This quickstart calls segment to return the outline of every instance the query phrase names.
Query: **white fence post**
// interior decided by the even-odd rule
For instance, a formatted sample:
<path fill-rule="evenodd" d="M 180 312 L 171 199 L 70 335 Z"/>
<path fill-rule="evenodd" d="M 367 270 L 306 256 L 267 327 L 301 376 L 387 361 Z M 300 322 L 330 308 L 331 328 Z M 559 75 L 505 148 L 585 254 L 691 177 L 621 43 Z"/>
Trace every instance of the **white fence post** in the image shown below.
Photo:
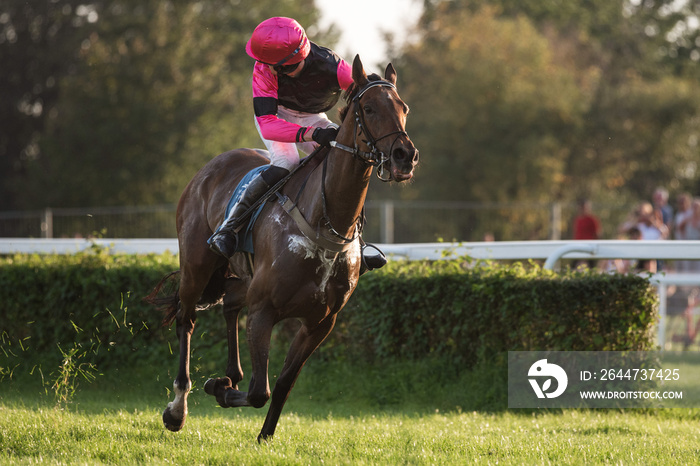
<path fill-rule="evenodd" d="M 49 239 L 53 238 L 53 213 L 51 208 L 45 208 L 42 215 L 41 226 L 41 237 L 44 238 Z"/>
<path fill-rule="evenodd" d="M 561 239 L 561 228 L 562 210 L 562 206 L 561 202 L 556 202 L 552 203 L 551 208 L 551 220 L 550 218 L 551 226 L 551 235 L 550 239 L 555 241 Z"/>
<path fill-rule="evenodd" d="M 381 212 L 381 230 L 380 232 L 381 242 L 385 244 L 394 244 L 394 202 L 390 200 L 382 201 L 380 212 Z"/>

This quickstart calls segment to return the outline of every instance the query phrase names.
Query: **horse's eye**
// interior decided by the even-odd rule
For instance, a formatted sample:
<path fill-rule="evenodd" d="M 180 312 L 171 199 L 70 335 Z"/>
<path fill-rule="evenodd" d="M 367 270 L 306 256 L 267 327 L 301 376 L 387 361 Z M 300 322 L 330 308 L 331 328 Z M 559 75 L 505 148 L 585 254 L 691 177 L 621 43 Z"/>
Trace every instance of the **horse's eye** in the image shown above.
<path fill-rule="evenodd" d="M 364 112 L 368 114 L 369 114 L 373 113 L 373 110 L 371 106 L 369 105 L 364 105 L 363 108 Z"/>

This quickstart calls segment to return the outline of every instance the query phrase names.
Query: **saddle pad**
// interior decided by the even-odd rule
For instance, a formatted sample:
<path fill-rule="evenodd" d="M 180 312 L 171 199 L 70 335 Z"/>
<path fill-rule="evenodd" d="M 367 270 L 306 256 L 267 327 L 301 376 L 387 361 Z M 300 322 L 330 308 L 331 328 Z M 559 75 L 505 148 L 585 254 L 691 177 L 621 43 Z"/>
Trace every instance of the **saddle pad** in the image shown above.
<path fill-rule="evenodd" d="M 244 228 L 240 230 L 237 251 L 240 252 L 254 253 L 253 242 L 253 227 L 265 204 L 264 202 L 253 212 Z M 229 201 L 226 209 L 225 218 L 227 218 L 232 209 L 242 196 L 245 189 L 253 178 L 270 166 L 268 165 L 263 165 L 252 170 L 243 177 L 235 189 Z"/>

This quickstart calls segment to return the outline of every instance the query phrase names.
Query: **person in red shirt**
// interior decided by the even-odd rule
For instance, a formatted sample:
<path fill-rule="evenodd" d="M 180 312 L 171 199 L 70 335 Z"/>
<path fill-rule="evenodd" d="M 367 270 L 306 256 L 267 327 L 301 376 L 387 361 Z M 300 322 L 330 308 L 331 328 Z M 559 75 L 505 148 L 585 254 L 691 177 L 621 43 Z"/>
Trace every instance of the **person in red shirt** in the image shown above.
<path fill-rule="evenodd" d="M 601 238 L 601 227 L 599 219 L 592 213 L 592 209 L 591 202 L 585 198 L 578 201 L 578 213 L 573 222 L 573 240 L 596 240 Z M 595 267 L 595 261 L 591 260 L 585 262 L 589 268 Z M 583 261 L 575 261 L 574 267 L 581 265 Z"/>
<path fill-rule="evenodd" d="M 578 202 L 578 215 L 574 218 L 573 235 L 573 239 L 578 240 L 593 240 L 600 239 L 601 235 L 601 228 L 599 219 L 592 213 L 591 201 L 584 199 Z"/>

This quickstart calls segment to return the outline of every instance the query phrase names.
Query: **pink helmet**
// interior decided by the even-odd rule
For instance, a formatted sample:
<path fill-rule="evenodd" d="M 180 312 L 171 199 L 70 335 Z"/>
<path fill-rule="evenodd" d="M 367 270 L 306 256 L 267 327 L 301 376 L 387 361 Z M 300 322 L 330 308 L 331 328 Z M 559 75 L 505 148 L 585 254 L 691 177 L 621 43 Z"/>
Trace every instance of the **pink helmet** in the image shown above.
<path fill-rule="evenodd" d="M 257 61 L 274 66 L 289 65 L 298 63 L 308 56 L 310 49 L 310 43 L 302 26 L 295 19 L 283 17 L 273 17 L 264 21 L 257 26 L 246 46 L 246 53 Z"/>

